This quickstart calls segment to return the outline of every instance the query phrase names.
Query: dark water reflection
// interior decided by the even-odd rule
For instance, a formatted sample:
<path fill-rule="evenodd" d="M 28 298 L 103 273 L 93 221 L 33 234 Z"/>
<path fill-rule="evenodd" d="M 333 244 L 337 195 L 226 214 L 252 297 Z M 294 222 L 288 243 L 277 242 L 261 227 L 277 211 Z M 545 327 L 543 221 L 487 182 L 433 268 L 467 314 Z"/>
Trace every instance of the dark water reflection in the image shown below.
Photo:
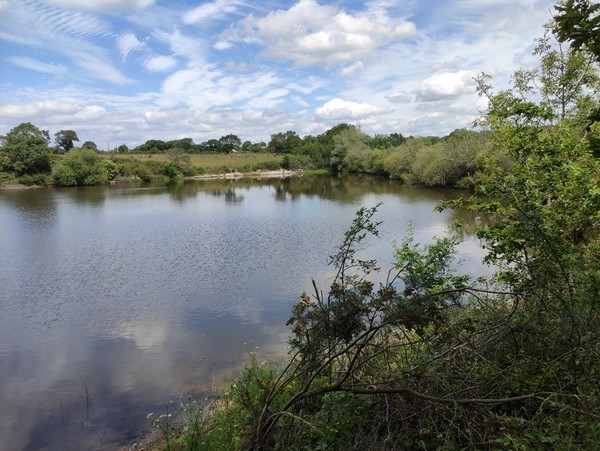
<path fill-rule="evenodd" d="M 380 239 L 367 250 L 383 264 L 391 262 L 390 244 L 400 239 L 413 221 L 417 240 L 426 241 L 443 233 L 454 219 L 473 225 L 476 219 L 462 212 L 433 212 L 437 201 L 458 195 L 451 192 L 405 187 L 389 180 L 355 177 L 305 177 L 279 180 L 205 180 L 169 186 L 120 186 L 0 192 L 0 406 L 0 449 L 116 449 L 132 442 L 149 428 L 145 414 L 156 410 L 159 402 L 210 389 L 213 380 L 232 373 L 255 346 L 265 353 L 282 354 L 288 334 L 284 323 L 298 294 L 311 288 L 311 278 L 324 285 L 332 273 L 325 263 L 353 218 L 357 208 L 383 202 L 378 218 L 383 221 Z M 469 234 L 460 249 L 466 271 L 479 274 L 481 252 Z"/>

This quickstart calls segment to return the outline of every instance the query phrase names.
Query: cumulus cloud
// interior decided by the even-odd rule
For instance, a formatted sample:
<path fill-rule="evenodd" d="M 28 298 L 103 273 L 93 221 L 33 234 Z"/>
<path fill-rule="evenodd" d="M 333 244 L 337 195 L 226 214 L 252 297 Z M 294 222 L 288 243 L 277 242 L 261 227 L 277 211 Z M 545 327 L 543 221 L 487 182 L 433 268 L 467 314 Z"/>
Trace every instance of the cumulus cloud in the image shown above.
<path fill-rule="evenodd" d="M 137 38 L 134 33 L 128 32 L 121 35 L 117 38 L 117 43 L 121 56 L 122 61 L 126 60 L 129 53 L 136 50 L 140 50 L 144 49 L 145 45 L 140 41 Z"/>
<path fill-rule="evenodd" d="M 142 9 L 154 4 L 156 0 L 73 0 L 42 0 L 44 3 L 61 8 L 85 10 L 101 12 L 110 12 L 127 10 L 132 9 Z"/>
<path fill-rule="evenodd" d="M 368 54 L 388 42 L 412 36 L 417 32 L 413 22 L 402 21 L 393 25 L 376 21 L 366 15 L 349 14 L 333 6 L 321 5 L 315 0 L 301 0 L 289 9 L 270 12 L 266 16 L 258 18 L 251 14 L 234 26 L 222 33 L 215 48 L 226 49 L 234 42 L 244 42 L 264 46 L 263 55 L 275 59 L 290 60 L 300 65 L 311 65 L 330 66 L 355 59 Z"/>
<path fill-rule="evenodd" d="M 76 114 L 79 108 L 76 104 L 69 102 L 63 102 L 55 100 L 33 102 L 26 104 L 6 104 L 0 105 L 0 117 L 17 119 L 34 117 L 44 115 L 49 116 L 57 114 Z"/>
<path fill-rule="evenodd" d="M 380 108 L 374 106 L 366 103 L 361 103 L 343 100 L 339 98 L 334 98 L 326 103 L 322 106 L 316 109 L 315 114 L 317 118 L 334 120 L 355 119 L 363 118 L 383 112 Z"/>
<path fill-rule="evenodd" d="M 451 97 L 475 91 L 475 83 L 474 78 L 478 72 L 471 70 L 464 70 L 452 73 L 448 72 L 434 75 L 423 81 L 418 92 L 420 99 L 425 101 L 436 100 Z"/>
<path fill-rule="evenodd" d="M 170 56 L 158 55 L 158 56 L 151 57 L 144 61 L 144 67 L 151 72 L 162 72 L 169 71 L 177 65 L 177 61 L 174 57 Z"/>

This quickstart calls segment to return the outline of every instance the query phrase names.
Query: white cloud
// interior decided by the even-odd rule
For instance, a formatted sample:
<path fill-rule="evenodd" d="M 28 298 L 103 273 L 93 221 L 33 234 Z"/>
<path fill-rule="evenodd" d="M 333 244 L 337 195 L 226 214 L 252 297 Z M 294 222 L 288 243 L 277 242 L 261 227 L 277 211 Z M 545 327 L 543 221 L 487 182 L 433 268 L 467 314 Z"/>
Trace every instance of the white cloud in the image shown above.
<path fill-rule="evenodd" d="M 134 33 L 127 32 L 122 34 L 117 38 L 117 42 L 118 46 L 121 56 L 121 60 L 124 61 L 126 60 L 129 53 L 133 51 L 145 49 L 145 44 L 138 40 Z"/>
<path fill-rule="evenodd" d="M 454 70 L 458 69 L 463 66 L 466 62 L 465 58 L 461 56 L 457 56 L 451 60 L 443 61 L 434 63 L 430 66 L 432 71 L 436 72 L 442 70 L 450 70 L 454 69 Z"/>
<path fill-rule="evenodd" d="M 209 20 L 216 20 L 222 18 L 228 14 L 236 11 L 241 2 L 237 0 L 215 0 L 214 2 L 204 3 L 194 8 L 183 15 L 182 20 L 183 24 L 200 24 Z"/>
<path fill-rule="evenodd" d="M 33 102 L 26 104 L 4 104 L 0 105 L 0 117 L 7 118 L 12 118 L 19 119 L 33 117 L 44 115 L 49 116 L 57 114 L 74 114 L 78 111 L 78 107 L 76 104 L 69 102 L 64 102 L 53 100 L 49 100 L 45 101 Z"/>
<path fill-rule="evenodd" d="M 347 76 L 352 74 L 363 69 L 364 67 L 364 63 L 360 60 L 341 68 L 340 71 L 340 75 L 343 76 Z"/>
<path fill-rule="evenodd" d="M 166 43 L 174 54 L 181 56 L 189 60 L 191 66 L 197 66 L 201 67 L 206 65 L 205 58 L 205 46 L 204 41 L 184 35 L 180 30 L 176 29 L 172 32 L 168 32 L 160 30 L 156 30 L 153 34 L 153 38 L 162 43 Z"/>
<path fill-rule="evenodd" d="M 145 68 L 152 72 L 162 72 L 169 71 L 177 65 L 177 61 L 175 57 L 160 55 L 158 56 L 151 57 L 144 61 Z"/>
<path fill-rule="evenodd" d="M 220 49 L 227 49 L 232 43 L 241 42 L 264 45 L 263 54 L 268 57 L 283 60 L 289 60 L 303 66 L 310 65 L 330 66 L 349 61 L 369 54 L 387 42 L 412 36 L 416 33 L 416 27 L 412 22 L 401 21 L 395 25 L 377 22 L 365 15 L 351 15 L 332 6 L 321 5 L 315 0 L 302 0 L 287 10 L 274 11 L 259 19 L 251 14 L 234 26 L 222 33 L 216 47 Z"/>
<path fill-rule="evenodd" d="M 398 91 L 394 92 L 390 92 L 385 95 L 386 99 L 393 103 L 411 103 L 415 101 L 417 97 L 413 93 Z"/>
<path fill-rule="evenodd" d="M 54 75 L 59 75 L 67 73 L 67 68 L 63 65 L 47 63 L 29 57 L 23 56 L 14 56 L 6 58 L 6 61 L 10 63 L 21 67 L 39 72 L 46 73 Z"/>
<path fill-rule="evenodd" d="M 85 10 L 101 12 L 110 12 L 127 10 L 132 9 L 142 9 L 154 4 L 156 0 L 41 0 L 45 3 L 60 8 Z"/>
<path fill-rule="evenodd" d="M 421 99 L 427 101 L 434 100 L 438 100 L 443 98 L 452 97 L 475 91 L 475 83 L 474 78 L 478 72 L 471 70 L 462 71 L 451 73 L 448 72 L 434 75 L 423 81 L 418 92 Z"/>
<path fill-rule="evenodd" d="M 351 119 L 358 119 L 381 113 L 382 109 L 366 103 L 361 103 L 349 101 L 345 101 L 339 98 L 334 98 L 326 103 L 322 106 L 316 109 L 315 114 L 316 117 L 324 119 L 340 120 Z"/>
<path fill-rule="evenodd" d="M 124 85 L 133 83 L 134 81 L 124 75 L 113 66 L 107 59 L 100 55 L 89 53 L 80 52 L 79 54 L 74 55 L 76 64 L 86 71 L 91 77 L 101 80 L 107 81 L 119 85 Z"/>

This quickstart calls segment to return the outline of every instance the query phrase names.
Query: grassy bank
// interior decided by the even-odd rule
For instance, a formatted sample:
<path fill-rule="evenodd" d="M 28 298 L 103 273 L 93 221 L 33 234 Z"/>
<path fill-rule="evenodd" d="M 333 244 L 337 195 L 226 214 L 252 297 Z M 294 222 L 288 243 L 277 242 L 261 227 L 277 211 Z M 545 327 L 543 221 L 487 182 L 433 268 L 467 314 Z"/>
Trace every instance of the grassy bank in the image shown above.
<path fill-rule="evenodd" d="M 280 168 L 282 163 L 282 156 L 270 153 L 232 153 L 228 154 L 186 154 L 174 157 L 167 154 L 117 154 L 105 155 L 105 158 L 117 163 L 124 162 L 136 162 L 143 163 L 147 162 L 162 163 L 167 163 L 179 160 L 184 163 L 191 165 L 198 173 L 216 173 L 239 172 L 247 172 L 262 169 L 267 169 L 272 170 Z"/>

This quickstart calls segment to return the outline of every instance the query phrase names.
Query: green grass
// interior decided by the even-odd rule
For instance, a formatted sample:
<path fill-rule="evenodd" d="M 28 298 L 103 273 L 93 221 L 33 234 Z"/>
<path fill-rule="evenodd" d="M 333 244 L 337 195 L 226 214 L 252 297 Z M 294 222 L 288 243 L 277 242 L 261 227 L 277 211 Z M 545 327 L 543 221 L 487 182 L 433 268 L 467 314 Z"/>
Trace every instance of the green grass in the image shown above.
<path fill-rule="evenodd" d="M 238 171 L 243 172 L 259 169 L 267 169 L 280 167 L 282 156 L 270 153 L 232 153 L 230 154 L 187 154 L 193 167 L 205 169 L 208 172 L 220 172 L 223 170 L 226 172 Z M 169 155 L 163 154 L 129 154 L 125 155 L 107 155 L 106 158 L 110 158 L 117 162 L 120 160 L 138 161 L 143 162 L 149 161 L 160 162 L 166 162 L 170 161 Z"/>

